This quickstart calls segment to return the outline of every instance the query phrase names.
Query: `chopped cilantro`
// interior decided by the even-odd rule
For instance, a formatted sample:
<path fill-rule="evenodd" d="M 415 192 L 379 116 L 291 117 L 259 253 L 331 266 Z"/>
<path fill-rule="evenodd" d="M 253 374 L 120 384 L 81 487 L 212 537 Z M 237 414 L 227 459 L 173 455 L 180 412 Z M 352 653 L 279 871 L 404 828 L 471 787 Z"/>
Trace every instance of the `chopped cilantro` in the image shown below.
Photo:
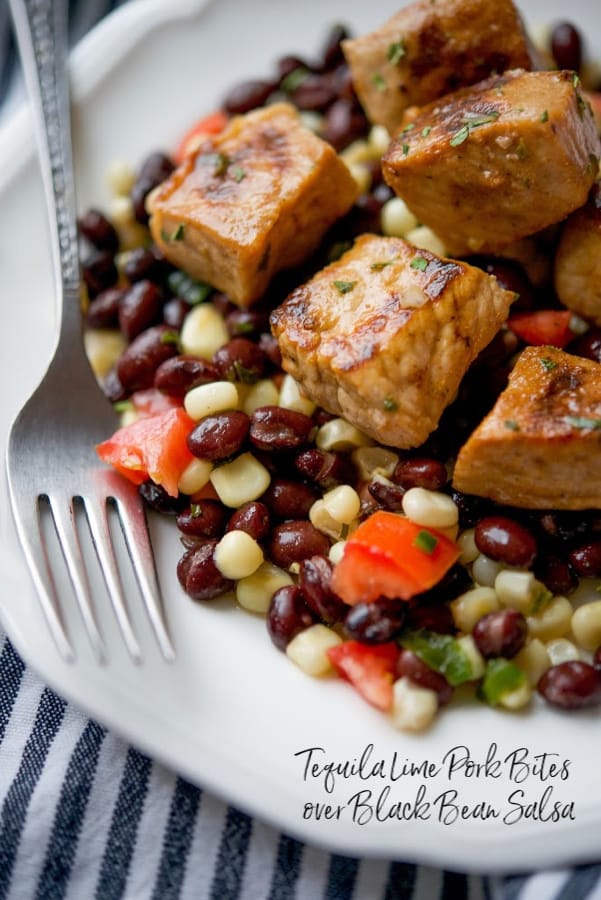
<path fill-rule="evenodd" d="M 541 364 L 546 371 L 551 371 L 557 367 L 557 363 L 553 360 L 547 357 L 543 357 L 539 360 Z"/>
<path fill-rule="evenodd" d="M 310 73 L 305 67 L 299 66 L 291 71 L 289 74 L 284 77 L 280 83 L 280 89 L 285 93 L 292 93 L 303 83 Z"/>
<path fill-rule="evenodd" d="M 387 412 L 395 412 L 398 408 L 398 403 L 391 397 L 386 397 L 383 402 L 383 409 Z"/>
<path fill-rule="evenodd" d="M 422 130 L 421 135 L 423 138 L 427 137 L 430 133 L 433 127 L 429 126 L 425 126 Z"/>
<path fill-rule="evenodd" d="M 540 121 L 545 124 L 549 119 L 549 115 L 548 110 L 544 110 L 540 117 Z"/>
<path fill-rule="evenodd" d="M 199 160 L 204 163 L 213 167 L 213 176 L 221 176 L 226 173 L 231 161 L 227 155 L 223 153 L 208 153 L 199 156 Z"/>
<path fill-rule="evenodd" d="M 404 143 L 402 146 L 402 150 L 403 156 L 407 156 L 410 148 L 408 144 Z"/>
<path fill-rule="evenodd" d="M 397 42 L 391 43 L 388 48 L 388 60 L 392 65 L 396 65 L 406 54 L 406 48 L 403 40 L 401 37 Z"/>
<path fill-rule="evenodd" d="M 357 282 L 355 281 L 347 281 L 339 280 L 332 283 L 336 287 L 340 294 L 345 294 L 350 292 L 355 286 Z"/>
<path fill-rule="evenodd" d="M 575 429 L 584 430 L 601 430 L 601 418 L 594 418 L 575 416 L 567 416 L 565 421 Z"/>
<path fill-rule="evenodd" d="M 387 87 L 386 81 L 380 73 L 374 73 L 372 77 L 372 82 L 376 88 L 380 91 L 386 91 Z"/>
<path fill-rule="evenodd" d="M 202 505 L 197 503 L 190 504 L 190 514 L 192 518 L 197 518 L 202 517 L 203 513 Z"/>
<path fill-rule="evenodd" d="M 207 299 L 214 289 L 211 286 L 203 282 L 195 281 L 187 275 L 179 270 L 175 270 L 169 274 L 167 281 L 168 287 L 173 294 L 181 298 L 191 305 L 195 305 Z"/>
<path fill-rule="evenodd" d="M 165 231 L 161 231 L 161 238 L 166 242 L 172 242 L 181 241 L 184 239 L 185 229 L 184 224 L 180 223 L 177 227 L 175 231 L 171 234 Z"/>
<path fill-rule="evenodd" d="M 417 256 L 410 262 L 410 268 L 418 270 L 422 272 L 426 270 L 428 265 L 428 261 L 425 257 L 421 256 Z"/>
<path fill-rule="evenodd" d="M 244 384 L 252 385 L 257 382 L 258 378 L 256 370 L 246 367 L 238 360 L 236 360 L 233 365 L 234 372 L 237 380 Z"/>
<path fill-rule="evenodd" d="M 246 176 L 246 171 L 240 166 L 237 165 L 231 168 L 231 173 L 236 183 L 240 183 Z"/>
<path fill-rule="evenodd" d="M 416 547 L 429 555 L 431 555 L 435 549 L 438 543 L 438 539 L 430 532 L 426 530 L 420 530 L 415 538 L 414 543 Z"/>
<path fill-rule="evenodd" d="M 518 424 L 515 420 L 506 420 L 504 423 L 505 428 L 512 431 L 518 431 L 521 429 L 520 428 Z"/>
<path fill-rule="evenodd" d="M 163 344 L 170 344 L 179 345 L 179 335 L 177 331 L 173 331 L 169 330 L 162 333 L 160 337 L 160 342 Z"/>
<path fill-rule="evenodd" d="M 371 264 L 370 269 L 373 271 L 380 271 L 389 266 L 393 264 L 395 260 L 387 260 L 375 262 Z"/>
<path fill-rule="evenodd" d="M 462 126 L 452 137 L 450 142 L 451 146 L 457 146 L 463 143 L 469 136 L 473 129 L 495 121 L 499 118 L 500 113 L 495 110 L 488 114 L 478 114 L 468 113 L 464 116 Z"/>
<path fill-rule="evenodd" d="M 400 132 L 400 134 L 404 134 L 407 133 L 415 128 L 415 123 L 408 123 Z"/>
<path fill-rule="evenodd" d="M 464 142 L 469 137 L 470 131 L 469 127 L 467 125 L 463 125 L 457 132 L 455 132 L 450 141 L 450 145 L 454 147 L 458 146 Z"/>

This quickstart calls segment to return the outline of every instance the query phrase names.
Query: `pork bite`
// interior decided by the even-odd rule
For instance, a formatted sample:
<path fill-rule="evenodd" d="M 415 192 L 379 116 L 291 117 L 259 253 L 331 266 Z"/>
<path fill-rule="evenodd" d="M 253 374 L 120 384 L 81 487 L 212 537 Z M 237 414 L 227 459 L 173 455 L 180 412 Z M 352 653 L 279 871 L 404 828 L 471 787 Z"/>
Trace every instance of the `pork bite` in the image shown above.
<path fill-rule="evenodd" d="M 427 106 L 394 139 L 384 157 L 382 167 L 385 180 L 406 203 L 419 220 L 433 229 L 453 254 L 461 255 L 477 252 L 498 252 L 501 248 L 558 222 L 584 203 L 596 176 L 601 148 L 590 107 L 580 92 L 578 77 L 568 72 L 529 72 L 513 71 L 459 91 Z"/>
<path fill-rule="evenodd" d="M 555 258 L 554 277 L 555 289 L 560 300 L 566 307 L 601 326 L 601 184 L 596 183 L 585 206 L 570 215 L 563 226 Z"/>
<path fill-rule="evenodd" d="M 500 503 L 525 508 L 587 509 L 601 507 L 601 364 L 574 356 L 551 347 L 528 347 L 521 354 L 513 370 L 507 387 L 498 399 L 493 409 L 470 437 L 459 453 L 453 477 L 453 485 L 461 491 L 490 498 Z"/>
<path fill-rule="evenodd" d="M 276 272 L 302 263 L 319 244 L 327 229 L 352 206 L 359 192 L 356 183 L 332 147 L 303 126 L 294 108 L 287 104 L 276 104 L 233 119 L 221 134 L 203 144 L 195 155 L 185 161 L 159 189 L 150 202 L 150 228 L 155 241 L 167 259 L 196 279 L 205 281 L 226 294 L 237 304 L 245 307 L 261 297 Z"/>
<path fill-rule="evenodd" d="M 370 120 L 385 127 L 392 133 L 399 124 L 405 109 L 410 106 L 422 106 L 443 95 L 486 78 L 492 74 L 515 68 L 531 69 L 531 56 L 527 39 L 513 0 L 449 0 L 437 4 L 427 0 L 419 0 L 399 12 L 378 29 L 367 35 L 343 42 L 343 50 L 350 67 L 356 92 Z"/>
<path fill-rule="evenodd" d="M 440 258 L 401 239 L 362 235 L 348 252 L 293 292 L 271 316 L 271 325 L 282 352 L 283 366 L 303 387 L 308 396 L 333 414 L 340 415 L 381 443 L 401 448 L 419 447 L 435 428 L 445 407 L 453 400 L 461 380 L 472 360 L 497 332 L 515 295 L 502 289 L 494 278 L 463 262 Z"/>

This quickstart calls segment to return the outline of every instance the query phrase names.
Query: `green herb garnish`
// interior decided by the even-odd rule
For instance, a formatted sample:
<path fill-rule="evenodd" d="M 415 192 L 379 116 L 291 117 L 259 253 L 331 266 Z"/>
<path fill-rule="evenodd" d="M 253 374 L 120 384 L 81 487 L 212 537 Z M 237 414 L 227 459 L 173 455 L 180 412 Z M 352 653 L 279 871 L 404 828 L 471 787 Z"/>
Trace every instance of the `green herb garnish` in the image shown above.
<path fill-rule="evenodd" d="M 180 338 L 178 332 L 174 331 L 166 331 L 161 334 L 160 339 L 161 344 L 168 344 L 179 345 Z"/>
<path fill-rule="evenodd" d="M 407 156 L 410 148 L 408 144 L 404 143 L 402 146 L 402 150 L 403 156 Z"/>
<path fill-rule="evenodd" d="M 548 110 L 544 110 L 540 117 L 540 122 L 542 123 L 546 123 L 549 119 L 549 115 Z"/>
<path fill-rule="evenodd" d="M 162 239 L 166 242 L 172 242 L 181 241 L 184 239 L 185 229 L 184 224 L 180 223 L 172 234 L 170 234 L 165 231 L 161 231 L 161 235 Z"/>
<path fill-rule="evenodd" d="M 209 166 L 209 165 L 213 167 L 212 175 L 216 176 L 222 176 L 226 173 L 231 162 L 230 158 L 225 153 L 209 153 L 199 156 L 199 160 Z"/>
<path fill-rule="evenodd" d="M 430 133 L 433 127 L 429 126 L 425 126 L 422 130 L 421 135 L 423 138 L 427 137 Z"/>
<path fill-rule="evenodd" d="M 574 416 L 566 416 L 565 421 L 574 428 L 582 430 L 601 430 L 601 418 L 594 418 Z"/>
<path fill-rule="evenodd" d="M 383 409 L 387 412 L 395 412 L 398 408 L 398 403 L 391 397 L 386 397 L 383 402 Z"/>
<path fill-rule="evenodd" d="M 236 379 L 242 383 L 250 385 L 257 383 L 258 377 L 256 371 L 245 367 L 238 359 L 233 363 L 233 367 Z"/>
<path fill-rule="evenodd" d="M 455 147 L 463 143 L 469 136 L 472 130 L 483 125 L 496 121 L 499 117 L 500 113 L 496 110 L 488 114 L 466 114 L 463 120 L 463 125 L 452 137 L 450 141 L 451 146 Z"/>
<path fill-rule="evenodd" d="M 380 271 L 394 263 L 394 260 L 387 260 L 383 261 L 379 261 L 371 264 L 370 269 L 373 271 Z"/>
<path fill-rule="evenodd" d="M 340 294 L 345 294 L 350 292 L 355 286 L 357 282 L 355 281 L 341 281 L 334 281 L 333 284 L 336 287 Z"/>
<path fill-rule="evenodd" d="M 556 368 L 558 364 L 553 360 L 547 357 L 540 358 L 540 363 L 546 371 L 551 371 Z"/>
<path fill-rule="evenodd" d="M 421 530 L 417 535 L 414 541 L 414 545 L 419 549 L 429 555 L 432 554 L 438 544 L 438 539 L 430 532 L 426 530 Z"/>
<path fill-rule="evenodd" d="M 427 269 L 428 261 L 425 257 L 421 256 L 417 256 L 411 261 L 410 266 L 412 268 L 423 272 Z"/>
<path fill-rule="evenodd" d="M 385 80 L 381 74 L 382 73 L 375 73 L 372 77 L 372 82 L 376 88 L 380 91 L 384 91 L 388 88 Z"/>
<path fill-rule="evenodd" d="M 284 77 L 280 83 L 280 89 L 286 93 L 292 93 L 303 83 L 310 73 L 305 67 L 299 66 L 291 71 L 289 74 Z"/>
<path fill-rule="evenodd" d="M 520 429 L 519 424 L 514 420 L 506 420 L 504 423 L 504 427 L 509 430 L 514 431 L 519 431 Z"/>
<path fill-rule="evenodd" d="M 240 166 L 237 165 L 232 167 L 231 172 L 232 176 L 236 183 L 240 183 L 246 176 L 246 171 Z"/>
<path fill-rule="evenodd" d="M 195 305 L 206 300 L 214 289 L 209 285 L 203 282 L 195 281 L 183 272 L 177 270 L 170 273 L 167 279 L 167 284 L 172 294 L 181 298 L 191 305 Z"/>
<path fill-rule="evenodd" d="M 194 503 L 190 505 L 190 514 L 192 518 L 198 518 L 203 516 L 203 512 L 201 504 Z"/>
<path fill-rule="evenodd" d="M 400 134 L 405 134 L 409 132 L 415 128 L 415 123 L 408 123 L 400 132 Z"/>
<path fill-rule="evenodd" d="M 396 65 L 402 58 L 406 56 L 406 49 L 403 39 L 397 40 L 399 41 L 389 44 L 387 56 L 389 61 L 392 65 Z"/>

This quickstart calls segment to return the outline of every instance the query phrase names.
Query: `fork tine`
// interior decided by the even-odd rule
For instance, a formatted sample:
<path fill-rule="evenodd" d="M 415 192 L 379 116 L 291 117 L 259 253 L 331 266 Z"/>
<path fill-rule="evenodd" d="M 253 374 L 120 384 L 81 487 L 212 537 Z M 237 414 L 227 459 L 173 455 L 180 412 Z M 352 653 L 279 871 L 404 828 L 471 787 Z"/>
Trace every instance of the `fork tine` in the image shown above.
<path fill-rule="evenodd" d="M 21 542 L 48 627 L 62 660 L 70 663 L 74 661 L 75 655 L 63 622 L 56 589 L 40 527 L 39 502 L 37 497 L 35 502 L 30 504 L 22 503 L 16 506 L 13 498 L 13 504 L 18 531 Z"/>
<path fill-rule="evenodd" d="M 96 622 L 90 586 L 82 554 L 75 516 L 73 498 L 66 495 L 60 495 L 48 493 L 47 496 L 54 524 L 83 622 L 95 656 L 100 663 L 104 663 L 106 658 L 104 644 Z"/>
<path fill-rule="evenodd" d="M 125 645 L 132 660 L 137 664 L 142 661 L 141 649 L 133 629 L 125 600 L 123 588 L 109 530 L 106 503 L 106 499 L 103 495 L 96 498 L 96 502 L 91 502 L 84 496 L 83 501 L 92 538 L 102 571 L 113 608 Z"/>
<path fill-rule="evenodd" d="M 138 584 L 158 645 L 165 660 L 169 662 L 175 660 L 175 652 L 167 629 L 153 551 L 149 537 L 147 521 L 142 501 L 135 485 L 119 477 L 116 473 L 109 472 L 113 485 L 112 495 L 118 513 L 119 519 Z"/>

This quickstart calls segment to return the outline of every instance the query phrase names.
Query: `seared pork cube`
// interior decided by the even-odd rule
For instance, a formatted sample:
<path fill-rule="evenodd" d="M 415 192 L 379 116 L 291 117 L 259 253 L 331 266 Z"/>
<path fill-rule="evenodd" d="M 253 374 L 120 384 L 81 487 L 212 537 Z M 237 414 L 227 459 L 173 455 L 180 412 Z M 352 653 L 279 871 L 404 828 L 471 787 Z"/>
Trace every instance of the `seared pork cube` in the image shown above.
<path fill-rule="evenodd" d="M 373 122 L 384 126 L 392 133 L 399 124 L 404 110 L 410 106 L 422 106 L 445 94 L 509 69 L 532 68 L 528 42 L 518 14 L 512 0 L 448 0 L 442 3 L 433 3 L 429 0 L 419 0 L 400 11 L 378 29 L 366 35 L 344 42 L 343 50 L 350 67 L 355 88 L 369 119 Z"/>
<path fill-rule="evenodd" d="M 581 94 L 577 77 L 570 72 L 529 72 L 513 71 L 457 92 L 427 106 L 394 138 L 382 161 L 384 178 L 420 221 L 434 230 L 453 254 L 461 255 L 477 252 L 497 252 L 501 247 L 533 234 L 561 220 L 584 203 L 597 174 L 601 146 L 589 105 Z"/>
<path fill-rule="evenodd" d="M 564 224 L 556 254 L 554 278 L 557 295 L 565 306 L 587 319 L 601 326 L 601 183 L 594 186 L 587 204 L 569 216 Z"/>
<path fill-rule="evenodd" d="M 283 367 L 296 378 L 310 398 L 330 412 L 339 415 L 382 443 L 401 448 L 418 447 L 436 427 L 444 408 L 453 400 L 463 375 L 479 351 L 488 344 L 503 323 L 515 294 L 502 289 L 494 278 L 464 262 L 441 258 L 398 238 L 361 235 L 349 251 L 297 289 L 272 313 L 271 324 L 283 356 Z"/>
<path fill-rule="evenodd" d="M 153 237 L 166 258 L 194 278 L 207 282 L 227 295 L 240 306 L 246 306 L 261 297 L 276 272 L 302 263 L 318 245 L 327 229 L 351 208 L 358 194 L 358 188 L 348 169 L 330 145 L 303 126 L 295 110 L 289 104 L 276 104 L 233 119 L 221 134 L 205 142 L 194 156 L 186 160 L 158 190 L 149 203 L 151 215 L 150 226 Z"/>
<path fill-rule="evenodd" d="M 461 491 L 490 498 L 500 503 L 527 508 L 587 509 L 601 507 L 601 364 L 571 355 L 551 347 L 528 347 L 521 354 L 513 370 L 507 387 L 498 399 L 493 409 L 470 437 L 459 453 L 453 477 L 453 485 Z"/>

